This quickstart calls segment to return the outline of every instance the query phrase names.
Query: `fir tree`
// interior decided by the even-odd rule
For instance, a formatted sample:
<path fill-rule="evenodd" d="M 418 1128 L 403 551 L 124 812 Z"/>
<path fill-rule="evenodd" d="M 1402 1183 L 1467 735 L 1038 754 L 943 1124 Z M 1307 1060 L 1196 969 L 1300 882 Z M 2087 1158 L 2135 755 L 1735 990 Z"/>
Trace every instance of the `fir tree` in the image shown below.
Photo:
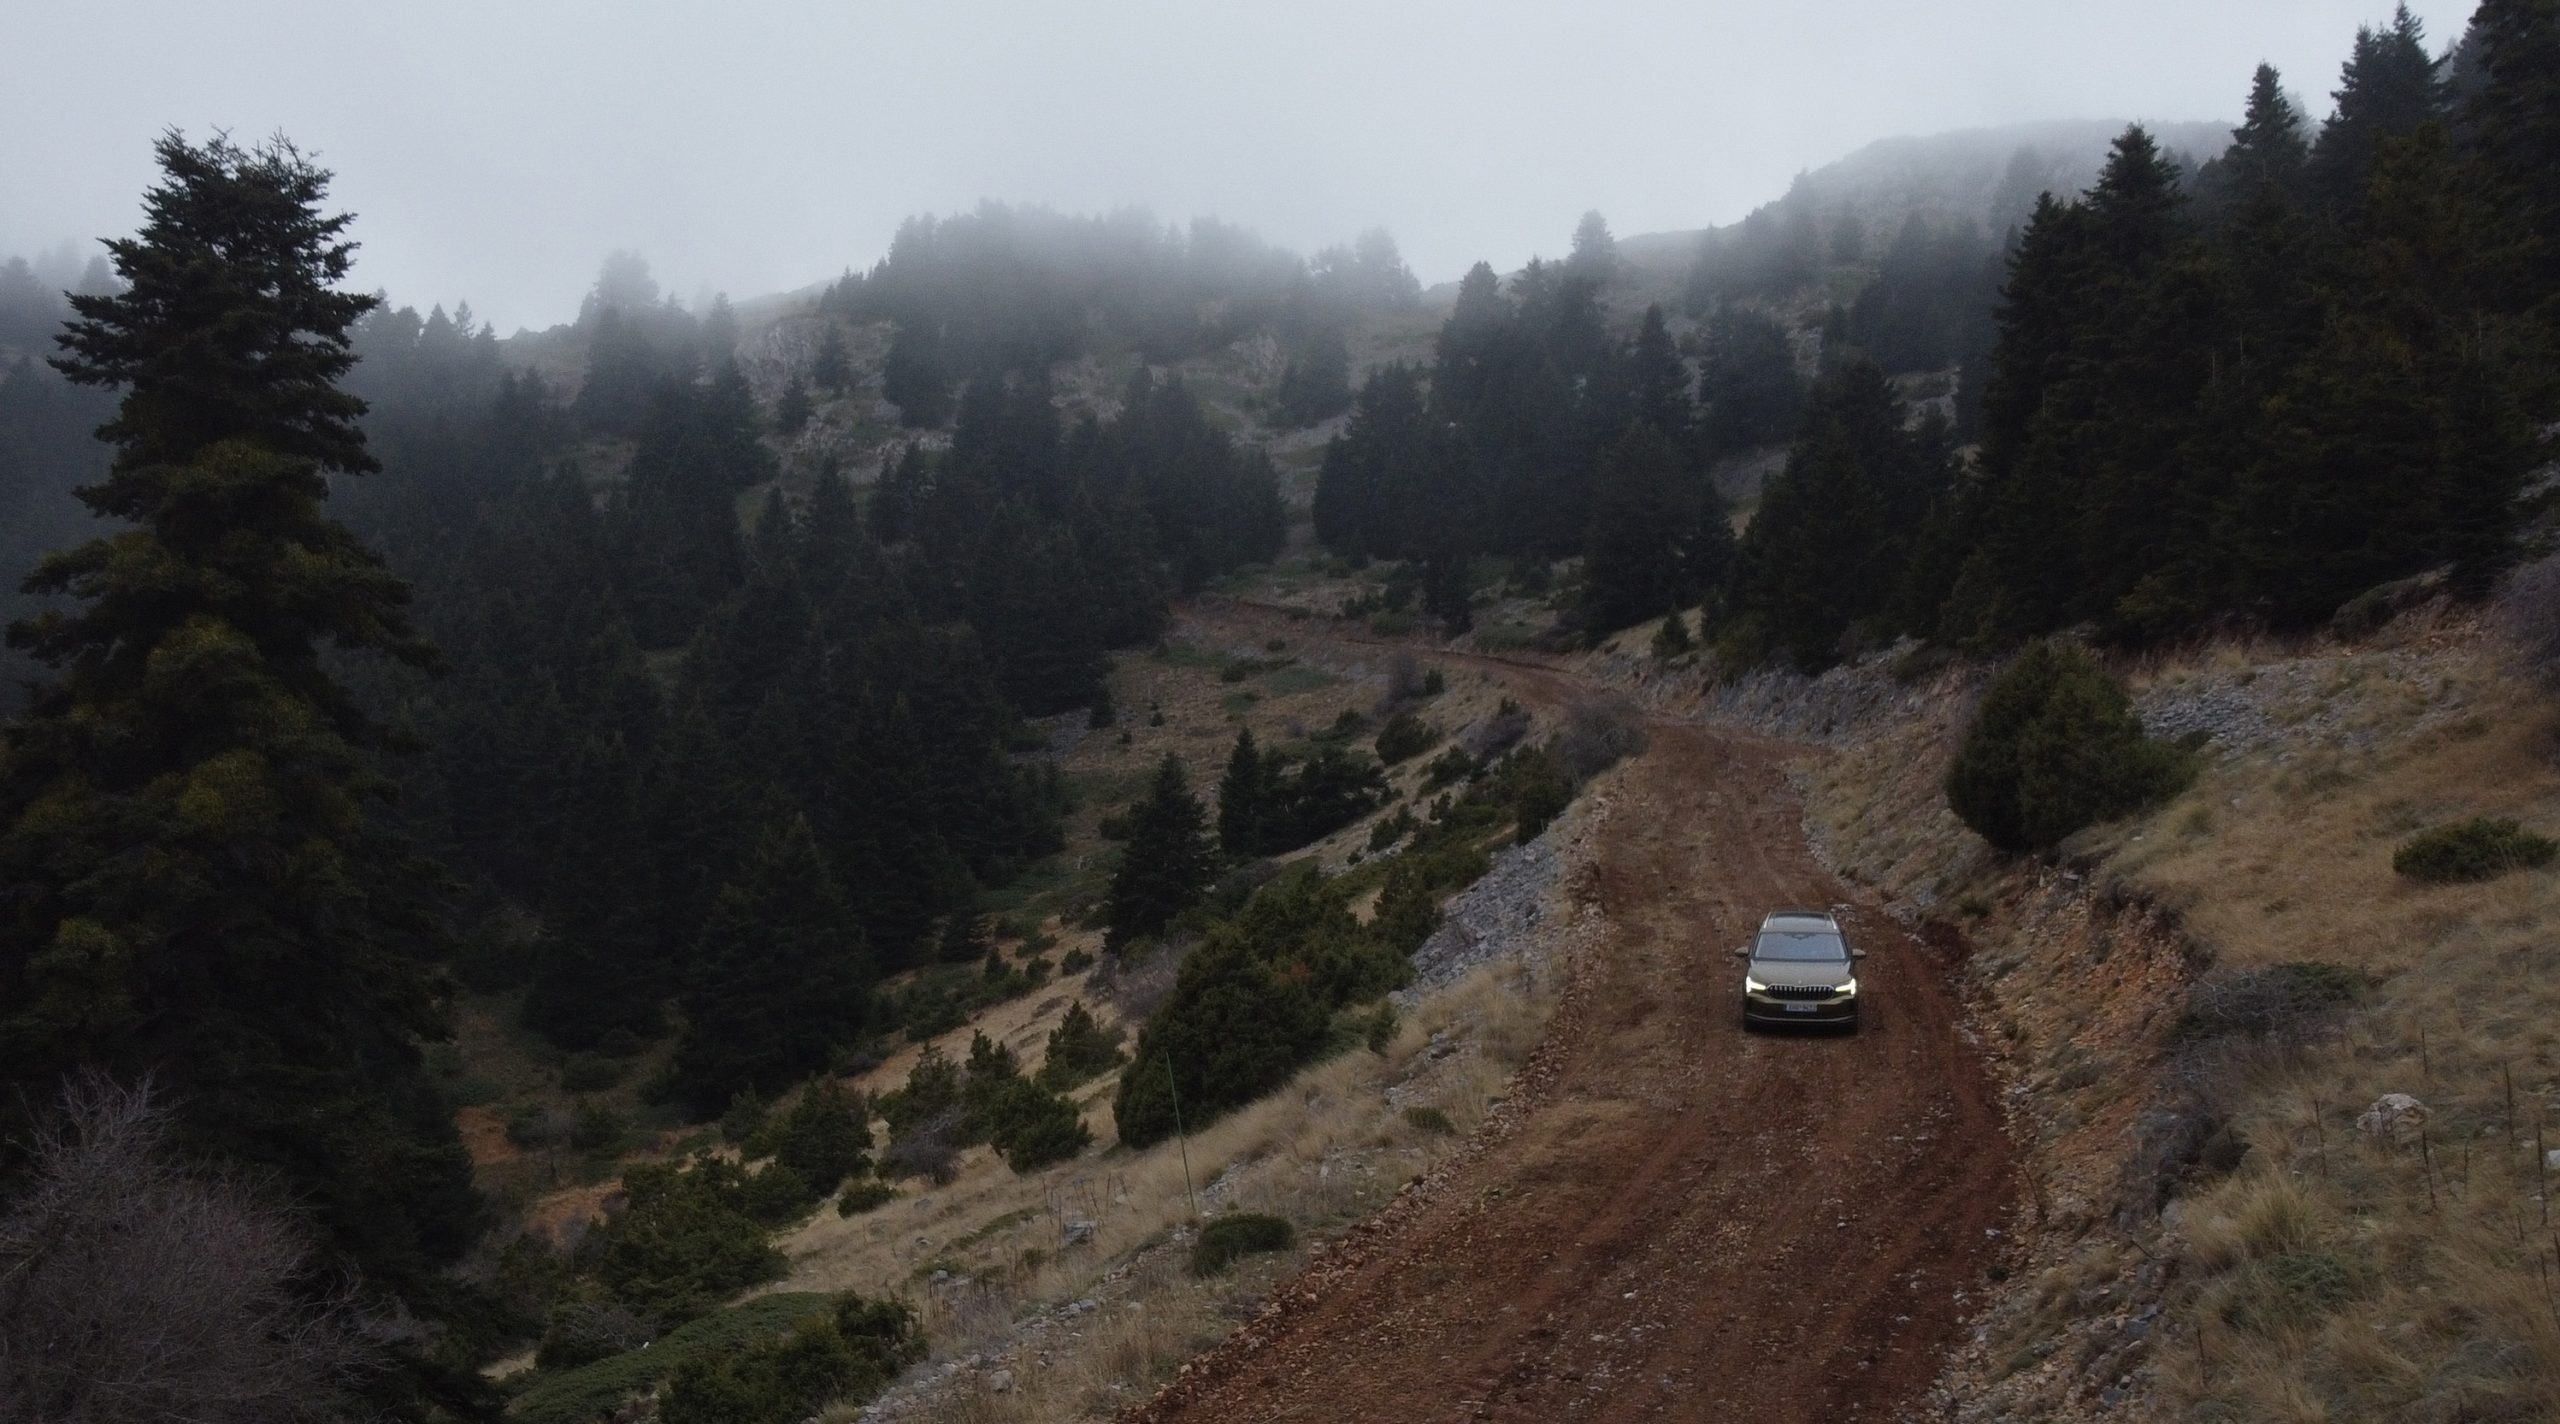
<path fill-rule="evenodd" d="M 1565 265 L 1567 274 L 1603 286 L 1618 275 L 1621 263 L 1615 239 L 1602 215 L 1594 209 L 1581 218 L 1573 235 L 1570 254 Z"/>
<path fill-rule="evenodd" d="M 845 895 L 821 856 L 806 818 L 796 815 L 766 832 L 713 902 L 680 1001 L 687 1024 L 672 1067 L 678 1092 L 700 1117 L 710 1118 L 737 1092 L 750 1087 L 770 1096 L 824 1063 L 829 1049 L 858 1035 L 872 975 L 868 951 Z"/>
<path fill-rule="evenodd" d="M 2309 151 L 2301 116 L 2283 90 L 2280 73 L 2271 65 L 2261 63 L 2254 72 L 2241 126 L 2233 130 L 2233 140 L 2222 161 L 2222 180 L 2236 191 L 2245 194 L 2264 184 L 2289 192 L 2300 182 Z"/>
<path fill-rule="evenodd" d="M 1221 850 L 1230 861 L 1244 861 L 1264 853 L 1274 809 L 1272 805 L 1274 767 L 1260 754 L 1250 727 L 1240 728 L 1218 788 L 1218 837 Z"/>
<path fill-rule="evenodd" d="M 1137 939 L 1160 935 L 1173 918 L 1198 901 L 1212 877 L 1216 856 L 1204 827 L 1205 817 L 1199 801 L 1189 790 L 1181 761 L 1169 754 L 1163 759 L 1147 794 L 1130 813 L 1130 833 L 1106 899 L 1107 945 L 1116 949 Z"/>
<path fill-rule="evenodd" d="M 812 1080 L 792 1106 L 775 1124 L 775 1162 L 801 1176 L 812 1196 L 823 1198 L 849 1177 L 868 1172 L 868 1152 L 872 1144 L 868 1104 L 859 1093 L 849 1092 L 834 1076 L 824 1075 Z"/>
<path fill-rule="evenodd" d="M 2308 176 L 2321 201 L 2336 214 L 2360 205 L 2365 184 L 2388 141 L 2406 137 L 2442 113 L 2442 95 L 2433 60 L 2427 52 L 2422 24 L 2402 5 L 2384 29 L 2360 28 L 2334 97 L 2335 106 L 2310 154 Z"/>
<path fill-rule="evenodd" d="M 1284 425 L 1294 427 L 1314 425 L 1348 409 L 1352 399 L 1350 354 L 1342 333 L 1337 329 L 1328 329 L 1312 336 L 1285 366 L 1274 398 L 1277 416 Z"/>
<path fill-rule="evenodd" d="M 1586 556 L 1586 616 L 1593 629 L 1624 628 L 1687 600 L 1682 535 L 1695 526 L 1697 497 L 1675 446 L 1662 432 L 1648 425 L 1632 426 L 1606 456 L 1600 473 Z"/>
<path fill-rule="evenodd" d="M 813 413 L 813 403 L 806 384 L 796 375 L 790 379 L 778 400 L 775 416 L 775 429 L 783 435 L 795 435 L 805 428 Z"/>
<path fill-rule="evenodd" d="M 1699 432 L 1702 451 L 1709 460 L 1785 440 L 1798 425 L 1806 396 L 1785 331 L 1765 315 L 1728 306 L 1708 320 L 1698 402 L 1703 409 Z"/>
<path fill-rule="evenodd" d="M 941 332 L 932 321 L 911 324 L 902 320 L 896 327 L 883 367 L 883 395 L 899 408 L 901 424 L 911 428 L 936 428 L 950 418 L 952 376 L 944 360 Z"/>
<path fill-rule="evenodd" d="M 1740 549 L 1736 580 L 1739 611 L 1760 615 L 1772 640 L 1801 668 L 1818 670 L 1839 658 L 1846 633 L 1860 620 L 1878 611 L 1888 587 L 1885 548 L 1890 531 L 1878 488 L 1842 423 L 1828 420 L 1791 451 L 1786 468 L 1770 481 Z"/>
<path fill-rule="evenodd" d="M 2476 262 L 2483 293 L 2493 310 L 2534 316 L 2546 351 L 2560 347 L 2560 11 L 2547 0 L 2483 0 L 2472 23 L 2484 79 L 2461 113 L 2461 131 L 2473 154 L 2474 206 L 2490 227 Z"/>
<path fill-rule="evenodd" d="M 466 1247 L 481 1218 L 450 1118 L 425 1079 L 418 1044 L 445 1031 L 431 964 L 445 949 L 430 871 L 384 831 L 377 757 L 393 743 L 335 677 L 370 656 L 425 668 L 435 661 L 410 624 L 407 588 L 321 507 L 332 477 L 375 469 L 357 422 L 365 406 L 338 385 L 352 364 L 349 331 L 375 299 L 337 289 L 352 264 L 347 217 L 322 211 L 330 176 L 281 139 L 253 150 L 169 134 L 155 146 L 162 180 L 147 193 L 142 231 L 109 244 L 123 289 L 78 296 L 57 366 L 75 382 L 124 392 L 101 436 L 115 447 L 111 471 L 80 498 L 122 529 L 45 559 L 26 586 L 71 602 L 11 628 L 9 641 L 57 671 L 0 746 L 0 950 L 0 1077 L 23 1087 L 3 1116 L 79 1065 L 157 1081 L 178 1100 L 191 1149 L 275 1170 L 376 1285 L 415 1289 Z"/>
<path fill-rule="evenodd" d="M 1065 1092 L 1119 1065 L 1127 1059 L 1119 1046 L 1124 1035 L 1117 1029 L 1105 1031 L 1088 1008 L 1076 998 L 1047 1038 L 1043 1064 L 1036 1078 L 1040 1086 L 1053 1092 Z"/>
<path fill-rule="evenodd" d="M 852 374 L 848 351 L 840 330 L 829 323 L 811 365 L 810 384 L 830 394 L 843 394 L 851 384 Z"/>
<path fill-rule="evenodd" d="M 1661 432 L 1683 450 L 1688 449 L 1694 410 L 1690 391 L 1692 380 L 1668 332 L 1661 306 L 1648 306 L 1625 356 L 1623 375 L 1627 419 Z"/>

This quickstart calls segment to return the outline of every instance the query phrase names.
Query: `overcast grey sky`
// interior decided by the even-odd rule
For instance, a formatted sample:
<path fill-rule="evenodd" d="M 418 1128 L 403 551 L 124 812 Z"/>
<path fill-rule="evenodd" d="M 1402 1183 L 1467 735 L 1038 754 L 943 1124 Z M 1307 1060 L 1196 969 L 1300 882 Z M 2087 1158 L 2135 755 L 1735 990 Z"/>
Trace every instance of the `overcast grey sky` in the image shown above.
<path fill-rule="evenodd" d="M 609 249 L 639 249 L 671 292 L 752 295 L 800 286 L 876 260 L 902 217 L 997 198 L 1088 211 L 1139 203 L 1167 220 L 1215 214 L 1303 252 L 1383 224 L 1426 283 L 1563 249 L 1578 214 L 1596 206 L 1621 235 L 1731 221 L 1783 191 L 1790 177 L 1883 136 L 2043 118 L 2233 118 L 2255 62 L 2272 60 L 2321 113 L 2357 24 L 2388 18 L 2381 0 L 1996 0 L 1539 4 L 1497 0 L 1295 0 L 1280 4 L 945 0 L 934 3 L 301 3 L 297 0 L 6 0 L 0 7 L 0 256 L 131 230 L 158 130 L 285 132 L 338 171 L 337 199 L 360 214 L 358 281 L 413 304 L 466 299 L 504 330 L 567 319 Z M 2438 50 L 2457 37 L 2471 0 L 2414 2 Z"/>

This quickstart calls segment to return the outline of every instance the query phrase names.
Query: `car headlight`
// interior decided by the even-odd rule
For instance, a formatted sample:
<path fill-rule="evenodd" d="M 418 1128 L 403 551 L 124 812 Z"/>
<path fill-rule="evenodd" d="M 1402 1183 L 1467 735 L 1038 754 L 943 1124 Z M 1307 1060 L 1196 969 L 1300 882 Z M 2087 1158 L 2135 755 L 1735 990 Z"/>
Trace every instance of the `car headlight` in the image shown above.
<path fill-rule="evenodd" d="M 1836 995 L 1840 997 L 1855 997 L 1858 991 L 1858 982 L 1854 976 L 1835 989 Z"/>
<path fill-rule="evenodd" d="M 1767 984 L 1746 975 L 1745 984 L 1745 991 L 1749 994 L 1766 994 L 1769 988 Z"/>

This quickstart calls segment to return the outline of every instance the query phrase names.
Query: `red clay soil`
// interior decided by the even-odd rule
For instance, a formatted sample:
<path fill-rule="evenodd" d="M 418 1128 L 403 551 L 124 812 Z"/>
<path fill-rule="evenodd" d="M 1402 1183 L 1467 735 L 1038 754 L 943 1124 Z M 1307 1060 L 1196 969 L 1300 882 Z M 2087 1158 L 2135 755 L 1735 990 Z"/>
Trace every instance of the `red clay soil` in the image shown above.
<path fill-rule="evenodd" d="M 1955 1337 L 2016 1193 L 1993 1077 L 1966 1031 L 1946 959 L 1867 906 L 1842 909 L 1854 941 L 1873 952 L 1859 972 L 1869 1019 L 1853 1038 L 1746 1033 L 1737 1019 L 1735 947 L 1771 908 L 1829 906 L 1853 897 L 1809 852 L 1780 748 L 1707 728 L 1663 725 L 1625 778 L 1578 890 L 1605 914 L 1605 932 L 1577 958 L 1569 988 L 1499 1127 L 1458 1161 L 1310 1264 L 1266 1312 L 1125 1418 L 1147 1422 L 1589 1420 L 1788 1421 L 1884 1420 L 1917 1403 Z"/>

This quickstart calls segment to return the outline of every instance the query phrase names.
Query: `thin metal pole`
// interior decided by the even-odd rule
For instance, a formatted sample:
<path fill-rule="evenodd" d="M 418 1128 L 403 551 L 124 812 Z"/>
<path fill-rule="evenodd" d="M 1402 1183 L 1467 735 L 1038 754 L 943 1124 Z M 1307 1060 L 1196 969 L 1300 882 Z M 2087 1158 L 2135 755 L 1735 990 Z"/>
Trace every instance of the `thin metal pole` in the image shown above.
<path fill-rule="evenodd" d="M 1177 1084 L 1168 1049 L 1163 1055 L 1177 1128 L 1177 1135 L 1186 1187 L 1186 1193 L 1193 1221 L 1197 1222 L 1200 1217 L 1187 1151 L 1187 1135 L 1183 1127 Z"/>

